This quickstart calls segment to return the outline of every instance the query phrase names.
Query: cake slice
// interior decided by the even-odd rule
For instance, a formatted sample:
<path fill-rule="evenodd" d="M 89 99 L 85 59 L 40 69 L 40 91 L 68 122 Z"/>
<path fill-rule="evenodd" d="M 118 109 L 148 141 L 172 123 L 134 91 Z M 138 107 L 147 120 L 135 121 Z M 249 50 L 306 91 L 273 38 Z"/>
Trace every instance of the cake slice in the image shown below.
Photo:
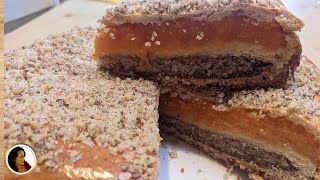
<path fill-rule="evenodd" d="M 96 35 L 96 28 L 87 28 L 83 29 L 75 29 L 64 34 L 52 36 L 36 42 L 29 46 L 5 53 L 4 110 L 4 146 L 6 150 L 18 143 L 24 143 L 30 145 L 34 150 L 37 156 L 38 166 L 34 168 L 32 172 L 22 177 L 28 179 L 157 179 L 159 163 L 158 158 L 159 143 L 158 116 L 158 101 L 159 93 L 157 87 L 151 82 L 143 80 L 137 80 L 113 78 L 108 74 L 97 70 L 97 64 L 91 58 L 93 51 L 93 40 Z M 15 175 L 5 167 L 5 179 L 13 179 Z"/>
<path fill-rule="evenodd" d="M 162 95 L 160 99 L 159 111 L 160 115 L 160 128 L 161 132 L 173 135 L 190 144 L 202 150 L 209 155 L 224 162 L 231 167 L 238 166 L 243 169 L 247 170 L 250 174 L 251 178 L 263 177 L 265 179 L 320 179 L 320 71 L 313 66 L 309 61 L 303 59 L 295 75 L 295 82 L 291 80 L 288 82 L 288 86 L 282 89 L 254 90 L 237 92 L 225 99 L 223 93 L 216 95 L 216 98 L 209 98 L 188 94 L 175 93 Z"/>
<path fill-rule="evenodd" d="M 303 22 L 288 11 L 279 0 L 243 1 L 233 0 L 229 1 L 215 0 L 175 0 L 155 1 L 135 0 L 126 2 L 113 9 L 109 9 L 100 22 L 104 25 L 99 31 L 99 35 L 95 41 L 95 52 L 94 57 L 99 60 L 101 67 L 108 70 L 114 75 L 140 77 L 160 82 L 164 86 L 187 86 L 191 89 L 198 88 L 218 87 L 236 89 L 259 87 L 275 87 L 283 85 L 287 80 L 290 70 L 293 72 L 298 65 L 301 52 L 301 44 L 295 32 L 300 30 L 303 26 Z"/>

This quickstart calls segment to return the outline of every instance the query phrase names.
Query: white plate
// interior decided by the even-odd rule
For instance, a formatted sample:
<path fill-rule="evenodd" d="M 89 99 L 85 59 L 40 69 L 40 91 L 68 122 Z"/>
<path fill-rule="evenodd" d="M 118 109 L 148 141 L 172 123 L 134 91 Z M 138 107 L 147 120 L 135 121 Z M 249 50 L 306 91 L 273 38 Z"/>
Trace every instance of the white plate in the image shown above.
<path fill-rule="evenodd" d="M 180 141 L 173 138 L 168 139 L 166 138 L 162 143 L 159 154 L 160 161 L 159 180 L 208 180 L 228 180 L 247 179 L 246 174 L 240 170 L 236 170 L 231 172 L 224 166 L 216 160 L 205 154 L 185 143 Z M 177 154 L 177 158 L 171 158 L 169 154 L 171 151 L 175 151 Z M 183 167 L 183 172 L 180 171 Z"/>

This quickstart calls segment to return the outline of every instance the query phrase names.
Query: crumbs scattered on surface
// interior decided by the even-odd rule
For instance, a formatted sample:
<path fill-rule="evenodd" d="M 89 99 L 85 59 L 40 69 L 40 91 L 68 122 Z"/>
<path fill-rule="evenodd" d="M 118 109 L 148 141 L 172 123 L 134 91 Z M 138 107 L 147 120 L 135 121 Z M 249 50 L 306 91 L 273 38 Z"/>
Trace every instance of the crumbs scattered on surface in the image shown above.
<path fill-rule="evenodd" d="M 202 40 L 202 37 L 199 35 L 197 35 L 196 38 L 198 40 Z"/>
<path fill-rule="evenodd" d="M 231 107 L 242 107 L 259 109 L 263 109 L 274 108 L 278 110 L 280 114 L 279 115 L 284 113 L 288 111 L 294 112 L 298 115 L 302 115 L 310 118 L 310 122 L 313 123 L 320 123 L 311 119 L 315 117 L 320 118 L 320 103 L 316 99 L 315 95 L 320 96 L 320 83 L 315 80 L 316 73 L 314 68 L 312 64 L 305 62 L 308 60 L 302 56 L 300 64 L 295 73 L 295 81 L 289 79 L 287 83 L 287 87 L 277 89 L 273 88 L 245 91 L 241 91 L 233 94 L 233 95 L 228 101 L 226 106 Z M 265 115 L 261 110 L 258 115 L 259 117 L 263 118 Z M 276 116 L 278 114 L 273 114 Z"/>
<path fill-rule="evenodd" d="M 53 171 L 63 165 L 57 154 L 66 153 L 69 163 L 76 163 L 84 157 L 80 149 L 74 149 L 75 145 L 79 144 L 90 147 L 97 146 L 108 149 L 113 155 L 121 155 L 125 161 L 130 163 L 122 175 L 126 176 L 139 177 L 143 179 L 153 179 L 156 171 L 157 155 L 159 147 L 158 136 L 158 115 L 157 108 L 159 93 L 157 87 L 151 81 L 114 78 L 107 73 L 99 70 L 96 62 L 91 59 L 94 50 L 93 43 L 94 39 L 97 34 L 97 27 L 77 28 L 59 35 L 51 35 L 45 39 L 36 41 L 32 45 L 11 51 L 4 54 L 4 64 L 5 68 L 4 77 L 4 125 L 6 129 L 4 133 L 4 140 L 5 148 L 10 148 L 13 144 L 24 142 L 32 146 L 38 155 L 38 163 Z M 35 170 L 40 173 L 40 167 Z M 66 142 L 61 144 L 57 141 Z"/>
<path fill-rule="evenodd" d="M 152 35 L 155 37 L 157 37 L 157 33 L 154 31 L 153 30 Z"/>
<path fill-rule="evenodd" d="M 115 38 L 116 40 L 114 33 L 109 33 L 109 37 L 114 40 Z"/>
<path fill-rule="evenodd" d="M 177 152 L 175 150 L 171 150 L 169 153 L 170 158 L 172 159 L 176 159 L 178 156 Z"/>
<path fill-rule="evenodd" d="M 217 106 L 216 105 L 212 105 L 212 108 L 218 111 L 225 111 L 229 109 L 225 106 L 226 105 L 221 104 Z"/>
<path fill-rule="evenodd" d="M 184 168 L 181 168 L 180 171 L 182 173 L 184 173 L 185 169 L 184 171 Z"/>
<path fill-rule="evenodd" d="M 151 42 L 145 42 L 145 46 L 148 47 L 150 47 L 152 45 Z"/>
<path fill-rule="evenodd" d="M 274 117 L 278 117 L 287 114 L 293 114 L 291 118 L 300 117 L 304 117 L 308 123 L 315 125 L 320 129 L 320 101 L 316 99 L 320 97 L 320 82 L 316 79 L 317 77 L 314 65 L 308 62 L 309 60 L 305 57 L 301 57 L 300 64 L 295 73 L 295 81 L 290 77 L 285 87 L 281 88 L 256 89 L 254 90 L 243 90 L 227 95 L 220 91 L 214 92 L 213 90 L 209 100 L 216 102 L 212 107 L 214 109 L 218 111 L 227 111 L 233 108 L 245 108 L 258 110 L 257 118 L 264 118 L 268 115 Z M 178 91 L 170 94 L 172 97 L 179 96 L 183 99 L 193 99 L 198 101 L 199 94 L 186 91 L 178 88 L 174 90 Z M 160 93 L 165 93 L 170 92 L 170 88 L 162 88 Z M 226 102 L 225 96 L 230 97 Z"/>
<path fill-rule="evenodd" d="M 199 35 L 203 38 L 204 37 L 204 33 L 202 32 L 201 31 Z"/>
<path fill-rule="evenodd" d="M 83 158 L 83 155 L 79 153 L 81 152 L 74 150 L 68 150 L 69 154 L 69 158 L 70 162 L 74 163 L 73 164 L 77 162 L 79 160 Z"/>

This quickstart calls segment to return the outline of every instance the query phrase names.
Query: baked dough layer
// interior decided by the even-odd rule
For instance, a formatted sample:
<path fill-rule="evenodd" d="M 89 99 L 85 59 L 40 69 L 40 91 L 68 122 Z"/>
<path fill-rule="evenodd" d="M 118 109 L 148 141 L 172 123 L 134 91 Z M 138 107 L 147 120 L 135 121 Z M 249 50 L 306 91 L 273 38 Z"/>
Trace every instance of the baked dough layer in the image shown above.
<path fill-rule="evenodd" d="M 101 21 L 105 26 L 99 30 L 99 35 L 95 41 L 95 51 L 94 58 L 99 60 L 101 68 L 108 70 L 117 76 L 141 77 L 157 81 L 164 86 L 178 86 L 191 85 L 191 88 L 197 87 L 204 88 L 208 86 L 235 89 L 246 89 L 254 87 L 275 87 L 283 85 L 287 78 L 290 70 L 293 74 L 298 65 L 301 52 L 301 46 L 300 41 L 294 31 L 300 30 L 303 26 L 302 22 L 287 11 L 279 1 L 269 1 L 265 4 L 259 1 L 259 3 L 238 1 L 223 2 L 219 1 L 205 1 L 192 3 L 182 0 L 178 1 L 150 2 L 139 1 L 129 2 L 108 11 Z M 263 74 L 259 73 L 251 78 L 246 75 L 252 73 L 256 62 L 270 64 L 273 68 L 265 68 Z M 239 70 L 230 70 L 228 64 Z M 172 6 L 168 7 L 171 2 Z M 157 10 L 159 14 L 155 14 Z"/>
<path fill-rule="evenodd" d="M 320 174 L 320 94 L 319 71 L 307 58 L 302 58 L 301 65 L 297 70 L 295 76 L 295 80 L 290 79 L 287 83 L 286 87 L 278 89 L 271 88 L 267 90 L 259 89 L 236 92 L 216 92 L 210 96 L 199 93 L 164 91 L 160 99 L 159 111 L 164 132 L 168 132 L 173 134 L 185 141 L 203 150 L 214 157 L 228 162 L 229 160 L 234 164 L 266 178 L 272 178 L 299 179 L 308 177 L 318 178 Z M 251 162 L 245 160 L 246 158 L 233 154 L 228 150 L 222 151 L 217 151 L 218 146 L 205 138 L 211 135 L 227 138 L 249 144 L 264 152 L 273 152 L 288 160 L 284 168 L 281 163 L 276 161 L 278 168 L 272 168 L 261 165 L 262 159 L 265 163 L 269 160 L 274 158 L 273 154 L 266 155 L 264 160 L 259 157 Z M 241 149 L 237 143 L 232 143 L 229 148 Z M 185 133 L 182 127 L 191 130 Z M 252 156 L 256 157 L 254 151 L 250 151 Z M 207 135 L 199 137 L 201 133 L 206 133 Z M 220 142 L 227 142 L 226 139 Z"/>
<path fill-rule="evenodd" d="M 299 164 L 293 160 L 288 158 L 282 153 L 251 141 L 241 139 L 232 135 L 221 134 L 217 132 L 212 132 L 186 122 L 181 121 L 175 118 L 164 116 L 160 116 L 160 129 L 163 134 L 173 135 L 186 142 L 203 151 L 207 154 L 221 161 L 231 168 L 236 166 L 240 166 L 240 168 L 244 169 L 250 173 L 254 173 L 267 179 L 299 179 L 317 177 L 318 171 L 314 166 L 307 163 Z"/>

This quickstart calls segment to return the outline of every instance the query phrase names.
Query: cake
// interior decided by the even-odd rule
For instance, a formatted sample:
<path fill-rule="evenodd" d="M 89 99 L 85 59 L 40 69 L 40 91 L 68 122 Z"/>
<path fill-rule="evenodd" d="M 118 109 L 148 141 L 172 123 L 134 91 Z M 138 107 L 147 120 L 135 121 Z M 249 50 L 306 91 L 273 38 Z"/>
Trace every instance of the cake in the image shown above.
<path fill-rule="evenodd" d="M 302 58 L 300 67 L 296 71 L 294 80 L 291 78 L 285 87 L 278 89 L 271 88 L 239 91 L 225 97 L 226 93 L 221 92 L 211 97 L 206 97 L 192 93 L 188 94 L 183 92 L 173 93 L 166 93 L 160 96 L 159 110 L 160 116 L 160 132 L 175 136 L 203 151 L 209 155 L 224 162 L 230 167 L 237 166 L 247 171 L 252 179 L 260 178 L 267 179 L 320 179 L 320 70 L 315 67 L 308 59 Z"/>
<path fill-rule="evenodd" d="M 113 78 L 109 74 L 97 70 L 97 63 L 92 61 L 93 41 L 97 31 L 96 28 L 77 28 L 59 35 L 52 35 L 42 40 L 38 40 L 31 45 L 5 53 L 4 58 L 5 69 L 4 90 L 4 146 L 6 150 L 18 143 L 23 143 L 31 146 L 36 153 L 38 164 L 31 172 L 22 177 L 29 179 L 124 179 L 157 179 L 159 165 L 158 154 L 160 137 L 158 127 L 158 107 L 159 89 L 150 81 Z M 12 179 L 16 177 L 8 168 L 4 168 L 5 179 Z"/>
<path fill-rule="evenodd" d="M 95 51 L 94 58 L 98 60 L 101 68 L 108 70 L 111 74 L 121 77 L 141 77 L 159 82 L 162 86 L 181 87 L 191 90 L 196 89 L 226 88 L 233 89 L 246 89 L 258 87 L 279 87 L 284 85 L 288 78 L 289 73 L 293 73 L 299 64 L 301 45 L 295 31 L 299 31 L 303 26 L 303 22 L 287 10 L 280 0 L 265 0 L 257 1 L 231 0 L 227 1 L 223 0 L 173 0 L 157 1 L 136 0 L 125 2 L 117 7 L 107 10 L 106 15 L 99 21 L 104 25 L 99 31 L 99 35 L 95 41 Z"/>

